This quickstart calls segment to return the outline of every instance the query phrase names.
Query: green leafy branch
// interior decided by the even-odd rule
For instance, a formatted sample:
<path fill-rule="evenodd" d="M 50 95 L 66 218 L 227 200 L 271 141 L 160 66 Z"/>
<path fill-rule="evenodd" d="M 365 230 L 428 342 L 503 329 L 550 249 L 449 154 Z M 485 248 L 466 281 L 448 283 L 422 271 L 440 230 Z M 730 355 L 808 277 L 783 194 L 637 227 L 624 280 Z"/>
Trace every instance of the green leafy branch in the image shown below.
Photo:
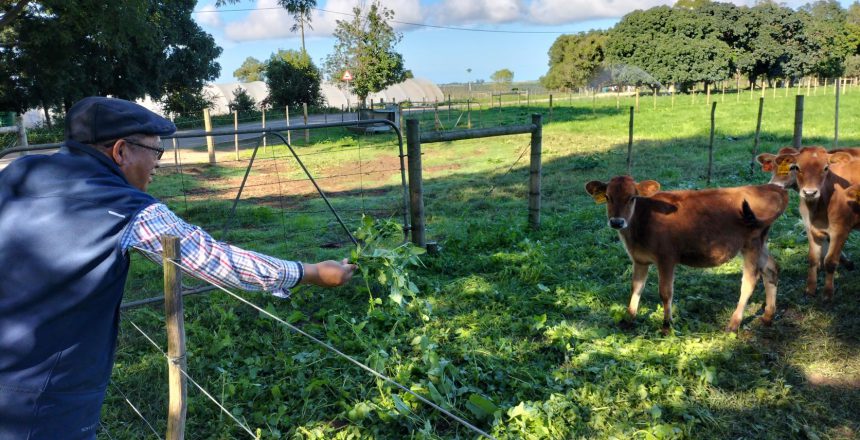
<path fill-rule="evenodd" d="M 422 265 L 419 256 L 425 253 L 424 249 L 415 246 L 408 242 L 398 243 L 401 239 L 402 229 L 401 225 L 392 220 L 380 220 L 363 215 L 360 227 L 355 233 L 355 237 L 359 240 L 359 245 L 352 251 L 351 260 L 358 265 L 358 270 L 365 282 L 365 286 L 369 297 L 370 311 L 374 310 L 375 305 L 382 305 L 382 299 L 374 296 L 374 291 L 371 287 L 371 280 L 376 282 L 382 287 L 383 291 L 387 290 L 389 300 L 401 307 L 405 307 L 414 301 L 420 290 L 410 279 L 408 267 Z"/>

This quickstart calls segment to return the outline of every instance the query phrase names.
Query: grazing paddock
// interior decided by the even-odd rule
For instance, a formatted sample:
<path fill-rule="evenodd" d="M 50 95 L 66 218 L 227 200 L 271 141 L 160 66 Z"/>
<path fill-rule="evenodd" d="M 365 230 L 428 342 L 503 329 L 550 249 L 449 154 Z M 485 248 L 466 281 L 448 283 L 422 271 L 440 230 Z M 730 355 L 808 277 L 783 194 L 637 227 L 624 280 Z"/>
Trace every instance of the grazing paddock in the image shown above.
<path fill-rule="evenodd" d="M 735 309 L 742 270 L 740 257 L 714 269 L 676 269 L 672 333 L 662 336 L 663 318 L 653 268 L 638 311 L 638 326 L 622 330 L 630 293 L 631 265 L 615 231 L 606 226 L 606 211 L 581 190 L 586 182 L 625 172 L 628 112 L 612 100 L 555 107 L 553 121 L 543 126 L 543 184 L 542 229 L 527 229 L 528 157 L 518 159 L 530 136 L 524 135 L 427 145 L 422 156 L 428 239 L 440 244 L 440 254 L 422 256 L 423 266 L 410 268 L 410 276 L 420 290 L 420 307 L 400 307 L 388 301 L 375 280 L 359 280 L 337 290 L 297 289 L 290 300 L 239 292 L 244 297 L 390 377 L 500 439 L 637 438 L 857 438 L 860 434 L 860 271 L 839 270 L 837 293 L 831 303 L 804 297 L 807 245 L 796 196 L 770 230 L 769 252 L 780 266 L 776 316 L 771 327 L 761 325 L 765 294 L 758 284 L 737 334 L 722 331 Z M 222 293 L 214 292 L 185 299 L 189 372 L 238 418 L 266 438 L 327 439 L 474 439 L 475 433 Z M 162 167 L 152 189 L 184 217 L 244 246 L 291 259 L 341 258 L 350 254 L 351 243 L 305 181 L 285 148 L 271 143 L 248 179 L 259 179 L 239 203 L 226 234 L 221 232 L 248 160 L 213 165 L 183 164 L 182 174 Z M 402 205 L 396 144 L 391 135 L 357 136 L 332 131 L 327 139 L 296 149 L 316 176 L 333 176 L 320 182 L 349 227 L 358 228 L 362 212 L 400 222 Z M 113 438 L 145 438 L 153 433 L 125 402 L 127 396 L 159 432 L 164 432 L 167 394 L 165 360 L 129 323 L 133 322 L 164 344 L 163 316 L 159 306 L 125 311 L 112 384 L 103 412 L 103 424 Z M 656 179 L 665 190 L 704 188 L 710 107 L 660 99 L 658 109 L 637 113 L 632 174 L 637 180 Z M 714 183 L 721 187 L 766 183 L 771 176 L 750 167 L 757 105 L 728 101 L 717 105 Z M 248 438 L 248 434 L 199 392 L 190 389 L 187 439 Z M 793 99 L 766 101 L 760 152 L 775 152 L 792 141 Z M 805 144 L 830 144 L 833 96 L 806 97 Z M 161 269 L 135 255 L 127 300 L 157 295 L 161 288 Z M 840 146 L 860 145 L 860 94 L 842 96 Z M 505 109 L 511 123 L 523 123 L 537 107 Z M 860 259 L 859 239 L 851 235 L 844 249 L 849 258 Z M 369 294 L 384 300 L 371 308 Z"/>

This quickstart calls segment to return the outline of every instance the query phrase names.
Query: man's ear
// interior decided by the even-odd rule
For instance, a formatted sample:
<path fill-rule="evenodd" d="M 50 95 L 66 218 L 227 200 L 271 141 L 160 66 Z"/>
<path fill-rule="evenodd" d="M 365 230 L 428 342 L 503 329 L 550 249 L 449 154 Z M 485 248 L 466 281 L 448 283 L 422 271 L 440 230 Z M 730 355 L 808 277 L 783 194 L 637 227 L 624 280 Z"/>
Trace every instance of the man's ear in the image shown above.
<path fill-rule="evenodd" d="M 121 139 L 117 139 L 109 149 L 109 155 L 118 166 L 124 163 L 127 152 L 127 147 L 126 143 Z"/>

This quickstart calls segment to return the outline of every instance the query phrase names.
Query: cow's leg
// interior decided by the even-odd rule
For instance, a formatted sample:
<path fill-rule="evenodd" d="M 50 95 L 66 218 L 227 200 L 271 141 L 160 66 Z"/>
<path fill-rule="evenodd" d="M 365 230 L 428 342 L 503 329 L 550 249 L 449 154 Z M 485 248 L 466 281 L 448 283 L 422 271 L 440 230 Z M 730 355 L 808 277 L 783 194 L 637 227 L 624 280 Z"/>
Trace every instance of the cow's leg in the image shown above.
<path fill-rule="evenodd" d="M 830 245 L 827 253 L 824 259 L 825 281 L 824 294 L 824 299 L 828 301 L 832 299 L 834 288 L 834 278 L 840 255 L 848 236 L 848 231 L 833 231 L 830 236 Z"/>
<path fill-rule="evenodd" d="M 811 228 L 807 228 L 807 234 L 809 246 L 807 284 L 806 289 L 806 294 L 810 296 L 814 296 L 816 291 L 817 283 L 818 270 L 822 253 L 822 247 L 826 240 L 826 236 L 823 234 Z"/>
<path fill-rule="evenodd" d="M 675 263 L 658 263 L 659 291 L 664 310 L 664 317 L 662 331 L 664 335 L 668 334 L 670 330 L 672 321 L 672 310 L 673 288 Z"/>
<path fill-rule="evenodd" d="M 779 267 L 765 247 L 762 255 L 765 257 L 764 266 L 759 269 L 762 274 L 766 298 L 765 308 L 764 313 L 761 319 L 764 324 L 769 326 L 772 323 L 776 308 L 776 299 L 778 284 Z"/>
<path fill-rule="evenodd" d="M 759 267 L 763 265 L 759 261 L 762 255 L 761 248 L 748 248 L 743 250 L 743 273 L 739 300 L 735 310 L 732 315 L 726 329 L 727 332 L 736 332 L 742 320 L 744 311 L 747 303 L 753 292 L 759 275 Z"/>
<path fill-rule="evenodd" d="M 630 321 L 634 320 L 637 314 L 641 294 L 647 279 L 650 264 L 641 264 L 633 261 L 633 270 L 631 296 L 628 310 L 628 314 Z"/>

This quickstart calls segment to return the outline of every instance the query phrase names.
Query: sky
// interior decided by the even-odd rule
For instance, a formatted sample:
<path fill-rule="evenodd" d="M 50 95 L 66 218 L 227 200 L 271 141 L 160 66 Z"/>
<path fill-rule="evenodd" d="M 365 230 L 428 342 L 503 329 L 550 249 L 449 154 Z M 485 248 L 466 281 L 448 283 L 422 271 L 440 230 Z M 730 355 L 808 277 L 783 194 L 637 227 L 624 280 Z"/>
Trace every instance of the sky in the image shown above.
<path fill-rule="evenodd" d="M 406 68 L 411 70 L 416 77 L 428 79 L 438 84 L 484 80 L 489 82 L 490 75 L 501 69 L 510 69 L 514 74 L 514 81 L 537 80 L 548 72 L 548 50 L 559 35 L 612 27 L 622 16 L 634 10 L 674 4 L 673 0 L 381 0 L 381 4 L 395 12 L 393 27 L 402 34 L 402 40 L 394 49 L 403 55 Z M 200 0 L 192 17 L 210 34 L 224 51 L 218 60 L 222 72 L 216 83 L 236 82 L 233 73 L 249 56 L 264 61 L 280 49 L 301 50 L 301 34 L 290 32 L 295 20 L 274 0 L 248 0 L 216 8 L 213 0 Z M 338 20 L 349 20 L 354 5 L 370 5 L 370 0 L 319 0 L 312 13 L 311 30 L 305 30 L 306 48 L 316 65 L 322 67 L 325 59 L 333 50 L 335 40 L 332 35 Z M 781 2 L 787 6 L 795 8 L 808 2 L 792 0 Z M 751 6 L 756 0 L 730 0 L 734 4 Z M 844 8 L 853 0 L 839 0 Z"/>

